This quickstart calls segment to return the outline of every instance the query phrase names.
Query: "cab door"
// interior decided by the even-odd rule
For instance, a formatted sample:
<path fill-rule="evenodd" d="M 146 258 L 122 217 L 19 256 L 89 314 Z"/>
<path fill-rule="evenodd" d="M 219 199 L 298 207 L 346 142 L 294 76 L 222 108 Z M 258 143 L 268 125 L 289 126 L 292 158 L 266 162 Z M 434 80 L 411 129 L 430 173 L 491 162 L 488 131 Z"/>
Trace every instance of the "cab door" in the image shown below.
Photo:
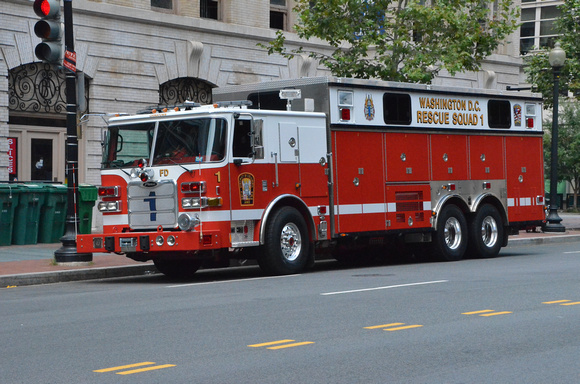
<path fill-rule="evenodd" d="M 274 162 L 271 158 L 273 151 L 270 147 L 266 153 L 262 145 L 263 139 L 260 135 L 271 127 L 256 128 L 261 126 L 265 122 L 252 116 L 248 113 L 244 113 L 234 120 L 231 151 L 232 157 L 228 166 L 228 175 L 230 203 L 232 225 L 234 231 L 231 235 L 233 247 L 249 242 L 259 241 L 258 224 L 261 219 L 265 208 L 270 199 L 270 195 L 275 187 L 275 180 L 270 162 Z M 253 139 L 255 145 L 251 144 Z"/>

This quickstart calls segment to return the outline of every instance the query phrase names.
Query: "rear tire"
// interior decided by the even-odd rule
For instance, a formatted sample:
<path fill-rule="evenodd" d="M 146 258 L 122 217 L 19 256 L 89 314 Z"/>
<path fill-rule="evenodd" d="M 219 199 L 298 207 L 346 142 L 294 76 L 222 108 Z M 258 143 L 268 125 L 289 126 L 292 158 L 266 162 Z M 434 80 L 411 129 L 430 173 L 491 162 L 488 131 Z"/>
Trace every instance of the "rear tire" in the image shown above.
<path fill-rule="evenodd" d="M 462 212 L 457 206 L 451 204 L 444 207 L 439 214 L 435 236 L 433 242 L 435 252 L 438 258 L 443 261 L 458 261 L 462 259 L 465 253 L 467 247 L 468 231 L 467 223 L 465 217 Z"/>
<path fill-rule="evenodd" d="M 306 222 L 300 213 L 295 209 L 291 207 L 283 207 L 272 214 L 272 218 L 268 221 L 265 233 L 265 242 L 261 249 L 260 256 L 258 259 L 258 264 L 265 273 L 276 275 L 291 274 L 301 272 L 305 267 L 308 261 L 309 251 L 309 239 Z"/>
<path fill-rule="evenodd" d="M 484 204 L 477 212 L 470 225 L 470 249 L 477 257 L 486 258 L 492 258 L 498 255 L 502 245 L 504 237 L 504 229 L 500 214 L 494 206 L 489 204 Z"/>

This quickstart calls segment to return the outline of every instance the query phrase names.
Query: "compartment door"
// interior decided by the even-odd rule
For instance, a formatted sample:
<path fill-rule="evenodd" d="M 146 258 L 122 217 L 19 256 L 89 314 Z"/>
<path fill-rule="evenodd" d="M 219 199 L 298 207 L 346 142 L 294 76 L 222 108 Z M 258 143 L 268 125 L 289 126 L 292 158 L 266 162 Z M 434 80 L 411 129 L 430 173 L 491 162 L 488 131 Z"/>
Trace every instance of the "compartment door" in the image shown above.
<path fill-rule="evenodd" d="M 340 131 L 332 133 L 334 137 L 335 167 L 335 195 L 338 208 L 337 213 L 337 231 L 342 233 L 365 232 L 382 230 L 386 229 L 386 221 L 384 153 L 383 134 L 375 132 L 351 132 Z"/>

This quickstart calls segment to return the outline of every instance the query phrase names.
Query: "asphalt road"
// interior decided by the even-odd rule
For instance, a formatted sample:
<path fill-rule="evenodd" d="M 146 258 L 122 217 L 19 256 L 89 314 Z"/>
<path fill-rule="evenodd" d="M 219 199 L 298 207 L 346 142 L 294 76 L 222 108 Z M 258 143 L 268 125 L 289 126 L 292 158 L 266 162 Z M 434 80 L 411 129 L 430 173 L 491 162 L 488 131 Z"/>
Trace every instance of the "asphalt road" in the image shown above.
<path fill-rule="evenodd" d="M 299 275 L 265 278 L 256 267 L 200 272 L 193 282 L 174 282 L 160 275 L 4 289 L 0 291 L 0 373 L 2 383 L 495 383 L 580 383 L 578 361 L 580 354 L 580 253 L 578 242 L 543 246 L 506 248 L 497 259 L 463 261 L 454 263 L 421 263 L 342 268 L 335 262 L 318 262 L 314 271 Z"/>

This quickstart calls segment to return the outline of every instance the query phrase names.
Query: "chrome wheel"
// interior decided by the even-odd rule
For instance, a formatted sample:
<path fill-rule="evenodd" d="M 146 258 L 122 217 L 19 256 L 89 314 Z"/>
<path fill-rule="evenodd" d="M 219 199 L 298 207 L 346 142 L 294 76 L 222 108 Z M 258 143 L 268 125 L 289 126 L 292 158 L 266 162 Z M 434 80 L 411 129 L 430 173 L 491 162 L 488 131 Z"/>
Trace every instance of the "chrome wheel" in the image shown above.
<path fill-rule="evenodd" d="M 300 231 L 295 223 L 287 223 L 282 229 L 280 239 L 280 245 L 283 257 L 289 261 L 293 261 L 297 259 L 300 254 L 301 250 L 302 243 Z"/>
<path fill-rule="evenodd" d="M 448 204 L 443 208 L 439 214 L 439 219 L 437 223 L 435 236 L 433 240 L 433 244 L 436 253 L 442 261 L 457 261 L 462 259 L 467 247 L 467 235 L 468 233 L 467 222 L 463 213 L 460 208 L 453 204 Z"/>
<path fill-rule="evenodd" d="M 483 219 L 481 226 L 481 238 L 484 245 L 488 247 L 493 247 L 498 240 L 498 228 L 497 223 L 492 216 L 488 216 Z"/>
<path fill-rule="evenodd" d="M 298 210 L 292 207 L 284 206 L 274 211 L 266 226 L 264 240 L 264 244 L 260 249 L 258 259 L 258 263 L 264 272 L 277 275 L 295 273 L 301 272 L 306 266 L 309 256 L 309 237 L 308 228 L 304 219 Z"/>
<path fill-rule="evenodd" d="M 485 204 L 478 209 L 475 215 L 471 219 L 469 227 L 469 240 L 470 252 L 476 256 L 484 258 L 496 257 L 505 241 L 505 230 L 503 224 L 502 217 L 497 208 L 490 204 Z"/>
<path fill-rule="evenodd" d="M 444 236 L 445 242 L 448 248 L 452 250 L 458 249 L 462 242 L 462 231 L 460 223 L 456 217 L 449 217 L 445 223 L 444 230 Z"/>

